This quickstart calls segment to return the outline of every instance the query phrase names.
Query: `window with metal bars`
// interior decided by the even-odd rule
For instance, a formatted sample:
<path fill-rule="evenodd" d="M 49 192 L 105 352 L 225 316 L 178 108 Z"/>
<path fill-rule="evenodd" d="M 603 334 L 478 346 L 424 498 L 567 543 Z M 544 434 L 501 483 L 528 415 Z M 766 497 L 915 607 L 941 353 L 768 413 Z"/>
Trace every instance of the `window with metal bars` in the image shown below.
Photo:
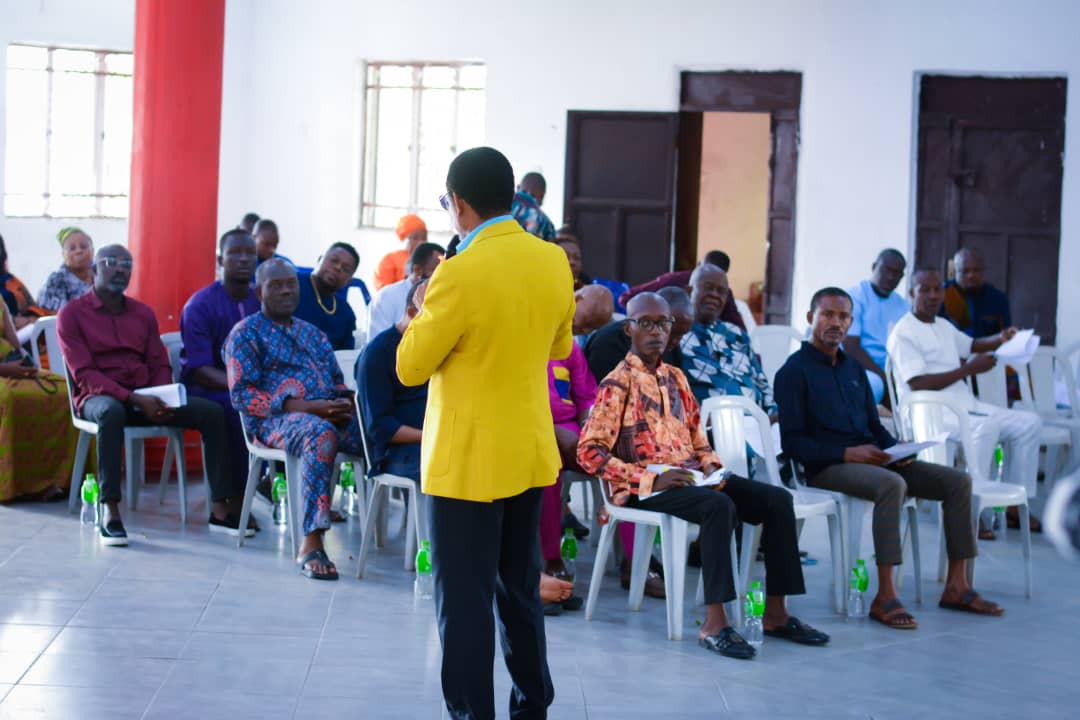
<path fill-rule="evenodd" d="M 6 216 L 82 218 L 87 217 L 124 217 L 128 216 L 132 133 L 133 55 L 126 52 L 15 44 L 9 44 L 6 55 L 6 123 L 3 210 Z"/>
<path fill-rule="evenodd" d="M 483 144 L 484 128 L 486 68 L 479 62 L 388 62 L 368 61 L 363 66 L 364 92 L 362 167 L 360 189 L 360 226 L 393 228 L 402 214 L 415 213 L 421 216 L 432 231 L 449 230 L 448 218 L 437 200 L 445 191 L 445 178 L 449 163 L 460 151 Z"/>

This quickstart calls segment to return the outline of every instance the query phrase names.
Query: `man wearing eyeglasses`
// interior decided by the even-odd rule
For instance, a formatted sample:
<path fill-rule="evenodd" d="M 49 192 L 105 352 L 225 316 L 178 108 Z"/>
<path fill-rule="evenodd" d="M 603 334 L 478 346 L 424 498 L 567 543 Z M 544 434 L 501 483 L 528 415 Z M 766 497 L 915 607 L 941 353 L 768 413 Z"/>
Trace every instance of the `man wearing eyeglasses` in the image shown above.
<path fill-rule="evenodd" d="M 211 490 L 214 517 L 226 519 L 230 487 L 225 446 L 225 424 L 223 408 L 210 400 L 191 396 L 182 407 L 169 407 L 160 398 L 136 392 L 141 388 L 170 384 L 173 378 L 168 356 L 160 338 L 157 320 L 151 307 L 125 295 L 134 265 L 131 254 L 119 244 L 100 248 L 91 267 L 93 290 L 66 304 L 58 315 L 57 330 L 62 353 L 70 374 L 72 400 L 82 418 L 97 423 L 98 477 L 104 509 L 100 531 L 101 542 L 108 546 L 127 546 L 127 535 L 118 509 L 121 496 L 121 459 L 125 425 L 164 425 L 198 430 L 202 434 L 208 480 Z M 237 519 L 233 516 L 233 530 L 237 530 Z"/>
<path fill-rule="evenodd" d="M 729 546 L 737 519 L 763 526 L 761 543 L 766 557 L 766 605 L 763 620 L 764 634 L 808 645 L 824 645 L 829 637 L 786 613 L 785 596 L 806 593 L 799 556 L 792 496 L 785 489 L 728 474 L 717 487 L 699 487 L 688 470 L 697 471 L 707 476 L 721 468 L 721 462 L 708 443 L 700 417 L 700 410 L 684 374 L 661 360 L 674 322 L 668 302 L 654 293 L 642 293 L 631 300 L 624 329 L 631 339 L 631 350 L 621 364 L 601 382 L 595 404 L 581 432 L 577 458 L 584 471 L 608 481 L 613 503 L 669 514 L 700 525 L 701 561 L 705 588 L 706 618 L 699 630 L 699 644 L 710 651 L 736 659 L 752 659 L 757 652 L 729 624 L 722 604 L 736 598 Z M 670 467 L 662 473 L 648 469 L 650 464 Z"/>
<path fill-rule="evenodd" d="M 507 159 L 495 149 L 483 147 L 465 151 L 451 162 L 441 203 L 462 239 L 453 258 L 438 265 L 429 283 L 422 310 L 409 324 L 397 349 L 396 371 L 403 384 L 414 387 L 431 379 L 421 449 L 422 490 L 429 496 L 436 607 L 443 650 L 442 689 L 450 718 L 495 718 L 492 669 L 495 639 L 493 604 L 498 611 L 505 662 L 514 686 L 510 703 L 510 717 L 544 718 L 555 696 L 547 663 L 543 608 L 540 599 L 539 520 L 543 488 L 554 483 L 561 464 L 553 426 L 545 368 L 549 360 L 566 358 L 572 349 L 573 278 L 563 250 L 526 233 L 511 214 L 514 191 L 513 171 Z"/>

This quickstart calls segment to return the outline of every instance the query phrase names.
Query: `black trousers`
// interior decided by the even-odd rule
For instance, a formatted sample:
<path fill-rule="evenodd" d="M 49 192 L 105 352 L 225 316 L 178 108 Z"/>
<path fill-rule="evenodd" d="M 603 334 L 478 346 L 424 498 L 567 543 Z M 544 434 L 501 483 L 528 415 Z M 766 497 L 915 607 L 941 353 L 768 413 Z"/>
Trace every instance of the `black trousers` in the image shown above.
<path fill-rule="evenodd" d="M 513 683 L 510 699 L 510 718 L 543 719 L 555 696 L 546 658 L 546 641 L 543 611 L 539 595 L 540 563 L 539 528 L 542 488 L 534 488 L 518 495 L 489 503 L 430 496 L 434 592 L 443 656 L 441 677 L 445 701 L 451 719 L 492 720 L 495 716 L 492 669 L 495 643 L 493 604 L 497 610 L 504 659 Z"/>
<path fill-rule="evenodd" d="M 244 488 L 239 479 L 233 478 L 229 472 L 225 444 L 225 426 L 224 411 L 217 403 L 201 398 L 189 396 L 187 405 L 176 409 L 172 419 L 164 422 L 152 422 L 111 396 L 92 396 L 84 402 L 81 414 L 83 418 L 98 424 L 97 445 L 101 501 L 120 501 L 123 484 L 121 466 L 125 426 L 165 425 L 200 430 L 204 445 L 207 477 L 210 487 L 212 501 L 222 501 L 228 498 L 243 496 Z"/>
<path fill-rule="evenodd" d="M 805 587 L 798 550 L 796 526 L 791 495 L 786 489 L 732 475 L 722 490 L 694 487 L 669 490 L 643 500 L 631 499 L 634 506 L 647 510 L 663 512 L 700 525 L 701 558 L 707 604 L 723 603 L 735 599 L 735 592 L 730 557 L 730 544 L 737 520 L 756 525 L 762 524 L 761 548 L 765 555 L 767 596 L 780 596 L 805 594 Z"/>

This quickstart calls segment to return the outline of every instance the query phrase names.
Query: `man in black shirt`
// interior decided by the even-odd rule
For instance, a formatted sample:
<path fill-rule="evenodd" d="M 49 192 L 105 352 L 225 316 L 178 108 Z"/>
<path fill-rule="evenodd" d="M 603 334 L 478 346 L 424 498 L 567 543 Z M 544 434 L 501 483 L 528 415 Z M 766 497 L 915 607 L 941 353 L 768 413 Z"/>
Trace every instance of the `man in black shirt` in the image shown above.
<path fill-rule="evenodd" d="M 874 503 L 873 534 L 878 574 L 878 592 L 870 606 L 870 617 L 894 629 L 916 629 L 917 623 L 900 602 L 893 580 L 893 566 L 901 563 L 900 514 L 906 495 L 942 501 L 946 544 L 949 560 L 946 584 L 939 606 L 994 616 L 1004 613 L 999 606 L 982 598 L 968 584 L 965 563 L 976 555 L 971 509 L 971 477 L 944 466 L 907 459 L 891 463 L 883 450 L 897 443 L 880 422 L 870 386 L 862 367 L 840 349 L 851 323 L 853 303 L 845 290 L 829 287 L 815 293 L 807 317 L 812 329 L 812 342 L 805 342 L 777 373 L 775 387 L 784 452 L 805 466 L 809 486 L 845 493 Z"/>
<path fill-rule="evenodd" d="M 583 348 L 591 372 L 599 383 L 624 360 L 631 347 L 630 336 L 626 333 L 626 320 L 617 320 L 606 325 L 591 335 Z M 668 302 L 672 315 L 676 321 L 671 330 L 669 342 L 662 358 L 664 362 L 678 368 L 682 367 L 680 345 L 681 339 L 690 329 L 693 323 L 692 303 L 688 294 L 684 289 L 676 287 L 666 287 L 657 292 Z"/>

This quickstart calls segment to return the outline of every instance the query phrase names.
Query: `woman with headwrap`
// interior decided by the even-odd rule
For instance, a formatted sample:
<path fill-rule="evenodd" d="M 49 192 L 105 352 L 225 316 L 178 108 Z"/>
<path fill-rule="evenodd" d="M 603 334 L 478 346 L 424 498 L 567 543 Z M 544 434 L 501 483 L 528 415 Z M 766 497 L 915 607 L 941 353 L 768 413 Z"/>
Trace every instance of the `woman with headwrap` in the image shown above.
<path fill-rule="evenodd" d="M 27 287 L 20 280 L 8 271 L 8 257 L 2 236 L 0 236 L 0 295 L 17 331 L 33 323 L 39 317 L 50 314 L 37 305 Z"/>
<path fill-rule="evenodd" d="M 91 267 L 94 255 L 93 242 L 87 234 L 77 227 L 66 227 L 59 232 L 57 238 L 62 250 L 63 263 L 58 270 L 50 274 L 39 295 L 39 304 L 51 314 L 58 312 L 66 303 L 83 295 L 91 288 Z"/>

